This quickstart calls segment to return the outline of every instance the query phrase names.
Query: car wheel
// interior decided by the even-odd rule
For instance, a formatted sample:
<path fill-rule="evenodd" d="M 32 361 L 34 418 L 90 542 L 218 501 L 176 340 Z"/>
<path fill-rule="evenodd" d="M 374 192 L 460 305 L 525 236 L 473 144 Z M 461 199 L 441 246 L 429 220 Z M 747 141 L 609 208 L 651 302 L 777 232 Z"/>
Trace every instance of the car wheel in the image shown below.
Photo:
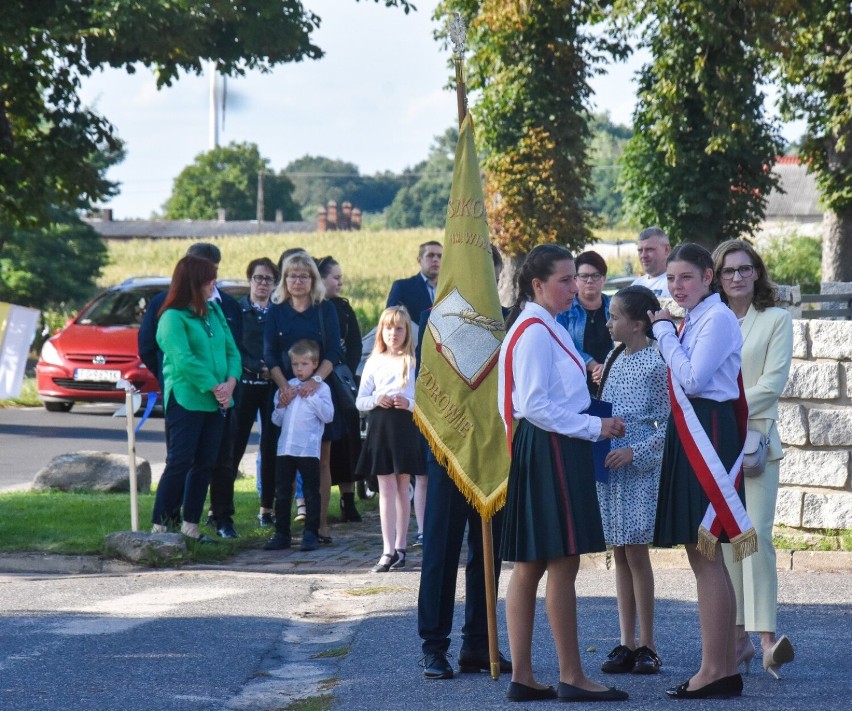
<path fill-rule="evenodd" d="M 74 403 L 73 402 L 59 401 L 54 401 L 52 402 L 44 402 L 45 409 L 49 412 L 67 412 L 71 411 Z"/>

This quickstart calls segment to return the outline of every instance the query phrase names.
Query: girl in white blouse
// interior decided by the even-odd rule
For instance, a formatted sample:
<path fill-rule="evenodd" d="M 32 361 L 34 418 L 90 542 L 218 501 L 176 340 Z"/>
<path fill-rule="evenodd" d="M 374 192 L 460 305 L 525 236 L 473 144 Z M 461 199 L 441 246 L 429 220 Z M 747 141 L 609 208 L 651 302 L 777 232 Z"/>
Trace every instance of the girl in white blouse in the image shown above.
<path fill-rule="evenodd" d="M 747 413 L 740 383 L 742 337 L 736 318 L 715 292 L 713 262 L 710 253 L 700 245 L 687 243 L 674 248 L 667 261 L 667 276 L 670 295 L 687 313 L 680 330 L 676 329 L 666 308 L 649 314 L 661 353 L 669 369 L 672 412 L 667 425 L 653 544 L 665 547 L 684 544 L 697 584 L 702 647 L 701 668 L 686 682 L 665 692 L 673 699 L 740 697 L 743 680 L 737 672 L 735 649 L 736 600 L 719 544 L 729 541 L 743 550 L 756 538 L 742 502 L 742 478 L 739 465 Z"/>
<path fill-rule="evenodd" d="M 410 475 L 424 475 L 425 471 L 420 435 L 413 421 L 415 381 L 414 373 L 415 363 L 410 317 L 404 306 L 385 308 L 377 325 L 375 346 L 364 367 L 356 403 L 359 410 L 370 412 L 368 433 L 356 469 L 358 476 L 377 476 L 379 486 L 381 527 L 384 551 L 372 572 L 385 572 L 404 568 L 411 506 L 409 495 Z M 425 486 L 426 476 L 420 476 L 417 486 Z"/>
<path fill-rule="evenodd" d="M 577 633 L 575 582 L 581 553 L 606 550 L 593 473 L 592 441 L 625 434 L 621 418 L 599 418 L 585 413 L 590 404 L 583 361 L 566 330 L 556 320 L 556 315 L 568 308 L 577 291 L 575 266 L 570 251 L 556 244 L 535 246 L 528 256 L 518 274 L 518 299 L 508 321 L 510 327 L 501 348 L 499 363 L 498 402 L 505 425 L 512 457 L 509 475 L 501 545 L 503 560 L 515 561 L 505 600 L 513 671 L 507 695 L 510 701 L 530 701 L 559 698 L 565 701 L 611 701 L 628 699 L 627 693 L 597 684 L 585 676 L 580 661 Z M 531 661 L 532 633 L 538 584 L 547 571 L 546 605 L 559 661 L 559 689 L 536 682 Z"/>

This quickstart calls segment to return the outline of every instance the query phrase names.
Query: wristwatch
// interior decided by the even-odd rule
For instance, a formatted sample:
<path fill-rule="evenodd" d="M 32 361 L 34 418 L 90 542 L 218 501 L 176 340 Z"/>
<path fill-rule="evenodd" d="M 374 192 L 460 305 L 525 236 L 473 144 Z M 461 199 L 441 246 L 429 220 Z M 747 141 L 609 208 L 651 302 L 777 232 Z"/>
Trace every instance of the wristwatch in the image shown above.
<path fill-rule="evenodd" d="M 322 383 L 323 381 L 322 377 L 318 375 L 313 375 L 311 379 L 316 382 L 318 383 Z"/>

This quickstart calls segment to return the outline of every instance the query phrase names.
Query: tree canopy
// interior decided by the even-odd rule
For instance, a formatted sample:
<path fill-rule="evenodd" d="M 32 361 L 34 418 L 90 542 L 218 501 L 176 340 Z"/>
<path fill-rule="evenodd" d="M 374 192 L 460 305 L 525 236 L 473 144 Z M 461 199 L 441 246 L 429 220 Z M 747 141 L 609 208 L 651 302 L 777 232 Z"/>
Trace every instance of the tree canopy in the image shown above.
<path fill-rule="evenodd" d="M 165 218 L 170 219 L 188 219 L 209 220 L 217 218 L 217 208 L 225 208 L 228 219 L 249 220 L 257 218 L 258 186 L 259 174 L 263 173 L 264 219 L 269 219 L 277 210 L 281 209 L 286 220 L 301 220 L 301 213 L 293 198 L 294 185 L 283 171 L 276 175 L 270 168 L 269 160 L 262 157 L 256 144 L 250 143 L 232 143 L 200 154 L 175 179 L 172 193 L 165 205 Z"/>
<path fill-rule="evenodd" d="M 674 242 L 695 241 L 710 247 L 726 239 L 752 235 L 762 220 L 767 194 L 778 181 L 769 171 L 782 147 L 778 126 L 764 116 L 762 95 L 757 86 L 768 74 L 757 46 L 765 27 L 771 27 L 775 17 L 770 3 L 735 0 L 628 0 L 632 23 L 642 27 L 643 44 L 650 50 L 652 61 L 641 69 L 634 121 L 634 135 L 626 146 L 622 180 L 633 217 L 642 225 L 657 224 L 664 228 Z"/>
<path fill-rule="evenodd" d="M 591 26 L 603 21 L 608 4 L 590 0 L 530 0 L 523 3 L 500 0 L 443 0 L 437 12 L 443 15 L 458 10 L 468 25 L 467 43 L 472 51 L 467 77 L 468 86 L 477 93 L 472 108 L 486 176 L 486 197 L 490 200 L 489 221 L 493 238 L 508 255 L 523 255 L 538 242 L 559 242 L 576 249 L 590 242 L 592 218 L 585 199 L 591 190 L 591 171 L 588 152 L 590 133 L 588 121 L 589 80 L 605 57 L 622 57 L 626 49 L 613 38 L 592 31 Z"/>

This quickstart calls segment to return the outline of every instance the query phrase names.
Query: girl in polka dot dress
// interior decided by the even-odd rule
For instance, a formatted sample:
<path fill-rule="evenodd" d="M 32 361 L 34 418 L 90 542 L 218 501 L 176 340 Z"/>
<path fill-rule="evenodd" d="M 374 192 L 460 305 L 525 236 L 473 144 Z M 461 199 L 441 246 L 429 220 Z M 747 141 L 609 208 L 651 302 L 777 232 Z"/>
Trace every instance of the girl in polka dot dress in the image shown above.
<path fill-rule="evenodd" d="M 670 410 L 666 379 L 666 366 L 657 349 L 648 343 L 651 332 L 648 311 L 659 311 L 659 302 L 650 290 L 641 286 L 631 286 L 619 291 L 612 299 L 607 327 L 618 345 L 607 357 L 598 395 L 613 405 L 613 415 L 622 417 L 626 425 L 625 438 L 613 440 L 604 464 L 609 470 L 608 482 L 596 482 L 606 543 L 613 547 L 620 630 L 620 641 L 600 668 L 606 673 L 657 674 L 661 663 L 656 653 L 653 628 L 654 604 L 654 582 L 648 547 L 653 538 L 666 421 Z M 635 630 L 638 616 L 639 630 L 638 647 Z"/>

